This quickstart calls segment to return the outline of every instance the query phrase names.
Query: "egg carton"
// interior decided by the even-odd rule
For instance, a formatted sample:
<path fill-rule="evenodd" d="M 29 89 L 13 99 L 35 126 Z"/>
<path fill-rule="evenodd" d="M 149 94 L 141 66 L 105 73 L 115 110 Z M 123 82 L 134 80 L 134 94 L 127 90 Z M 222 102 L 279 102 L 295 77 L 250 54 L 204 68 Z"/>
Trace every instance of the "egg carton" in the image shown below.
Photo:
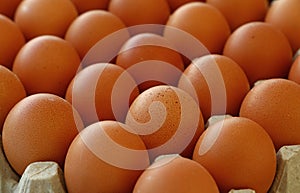
<path fill-rule="evenodd" d="M 29 165 L 26 169 L 23 175 L 20 178 L 11 168 L 5 157 L 3 151 L 2 140 L 0 135 L 0 193 L 38 193 L 42 192 L 55 193 L 67 193 L 62 170 L 57 163 L 48 161 L 42 162 L 36 162 Z M 280 149 L 277 153 L 277 170 L 275 178 L 272 186 L 270 189 L 269 193 L 293 193 L 300 192 L 300 145 L 296 145 L 292 146 L 285 146 Z M 242 190 L 232 190 L 228 193 L 255 193 L 255 191 L 248 189 Z"/>

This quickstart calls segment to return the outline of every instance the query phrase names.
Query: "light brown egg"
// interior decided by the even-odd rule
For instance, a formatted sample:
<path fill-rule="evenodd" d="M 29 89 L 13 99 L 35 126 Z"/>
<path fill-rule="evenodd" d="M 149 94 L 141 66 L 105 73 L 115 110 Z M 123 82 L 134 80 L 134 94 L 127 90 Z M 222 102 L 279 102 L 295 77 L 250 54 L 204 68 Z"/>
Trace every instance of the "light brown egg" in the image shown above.
<path fill-rule="evenodd" d="M 36 94 L 27 97 L 18 102 L 9 113 L 5 121 L 2 134 L 4 151 L 7 159 L 14 170 L 21 176 L 25 169 L 30 163 L 38 161 L 55 161 L 62 167 L 63 167 L 66 154 L 70 144 L 79 131 L 83 129 L 83 124 L 78 114 L 67 101 L 53 94 Z"/>
<path fill-rule="evenodd" d="M 292 65 L 291 66 L 288 77 L 288 79 L 296 82 L 299 84 L 300 84 L 300 56 L 297 56 Z"/>
<path fill-rule="evenodd" d="M 24 45 L 17 55 L 13 65 L 13 72 L 16 73 L 22 82 L 28 94 L 32 94 L 44 92 L 58 95 L 62 97 L 65 96 L 65 93 L 69 84 L 75 75 L 79 67 L 80 63 L 80 59 L 74 47 L 68 42 L 58 37 L 54 36 L 44 35 L 46 36 L 40 36 L 31 40 Z"/>
<path fill-rule="evenodd" d="M 139 94 L 137 86 L 134 80 L 129 73 L 119 66 L 107 63 L 96 63 L 98 64 L 93 64 L 85 68 L 76 75 L 69 86 L 66 94 L 66 98 L 77 110 L 81 116 L 84 123 L 87 125 L 103 120 L 117 120 L 120 122 L 124 122 L 128 110 L 130 105 Z"/>
<path fill-rule="evenodd" d="M 300 47 L 300 35 L 299 37 L 300 29 L 300 11 L 299 13 L 300 5 L 300 1 L 296 0 L 280 0 L 276 1 L 273 1 L 269 9 L 265 18 L 265 22 L 269 23 L 273 25 L 284 33 L 288 39 L 294 52 L 295 53 Z"/>
<path fill-rule="evenodd" d="M 5 67 L 1 65 L 0 66 L 0 134 L 2 131 L 2 127 L 7 115 L 14 105 L 22 99 L 26 97 L 26 93 L 25 89 L 23 85 L 17 76 L 11 71 Z"/>
<path fill-rule="evenodd" d="M 229 114 L 234 116 L 238 115 L 241 103 L 247 93 L 250 89 L 249 83 L 245 73 L 238 64 L 228 57 L 220 55 L 207 55 L 196 59 L 187 67 L 178 83 L 178 87 L 184 90 L 199 101 L 200 108 L 205 122 L 213 115 L 222 115 Z M 192 94 L 196 91 L 196 96 Z"/>
<path fill-rule="evenodd" d="M 215 179 L 221 193 L 227 193 L 232 189 L 252 189 L 259 193 L 266 193 L 270 187 L 275 176 L 276 168 L 276 152 L 274 146 L 270 137 L 262 126 L 249 119 L 240 117 L 230 117 L 209 126 L 203 133 L 198 141 L 194 150 L 193 159 L 205 167 Z"/>
<path fill-rule="evenodd" d="M 131 193 L 138 178 L 145 168 L 149 167 L 149 157 L 143 142 L 139 136 L 130 132 L 130 128 L 124 124 L 113 121 L 102 121 L 93 124 L 87 127 L 75 138 L 70 147 L 67 154 L 64 170 L 65 179 L 68 192 L 71 193 L 84 193 L 82 192 L 95 193 L 101 192 L 110 193 Z"/>
<path fill-rule="evenodd" d="M 116 64 L 122 67 L 128 71 L 133 77 L 139 85 L 139 88 L 141 92 L 151 87 L 163 84 L 167 84 L 169 85 L 176 86 L 179 79 L 184 69 L 184 65 L 181 56 L 175 49 L 169 41 L 162 36 L 150 33 L 141 33 L 128 39 L 122 47 L 116 59 Z"/>
<path fill-rule="evenodd" d="M 176 42 L 173 44 L 180 46 L 180 44 L 186 44 L 185 39 L 178 38 L 175 31 L 171 28 L 177 28 L 191 34 L 195 39 L 195 41 L 200 41 L 207 49 L 210 53 L 215 54 L 221 54 L 225 43 L 230 34 L 230 28 L 225 18 L 219 10 L 211 5 L 201 2 L 192 2 L 183 5 L 176 10 L 170 17 L 166 25 L 166 28 L 164 32 L 164 36 L 172 42 Z"/>
<path fill-rule="evenodd" d="M 74 4 L 76 7 L 79 14 L 81 14 L 87 11 L 98 9 L 102 9 L 106 10 L 108 7 L 109 1 L 111 0 L 71 0 Z"/>
<path fill-rule="evenodd" d="M 140 135 L 146 146 L 149 152 L 151 162 L 158 156 L 164 154 L 180 154 L 186 157 L 191 157 L 195 143 L 204 129 L 204 124 L 202 114 L 197 103 L 189 94 L 182 90 L 171 86 L 161 85 L 163 86 L 156 86 L 149 89 L 140 94 L 134 101 L 130 107 L 125 123 L 131 127 L 133 131 Z"/>
<path fill-rule="evenodd" d="M 111 58 L 110 55 L 116 56 L 120 48 L 123 44 L 129 37 L 129 32 L 124 29 L 125 25 L 121 19 L 112 13 L 105 10 L 92 10 L 84 13 L 77 17 L 74 21 L 70 26 L 64 38 L 71 43 L 75 47 L 79 54 L 82 60 L 96 44 L 105 44 L 105 47 L 97 48 L 94 49 L 96 59 L 94 59 L 93 63 L 100 62 L 110 62 Z M 117 36 L 112 43 L 108 36 L 113 33 L 120 31 Z M 104 43 L 108 39 L 109 43 Z M 109 53 L 104 52 L 106 49 Z M 110 56 L 107 58 L 106 53 Z M 88 65 L 87 63 L 83 65 Z"/>
<path fill-rule="evenodd" d="M 5 66 L 10 69 L 12 68 L 13 62 L 15 58 L 15 57 L 21 48 L 25 43 L 25 39 L 22 33 L 16 24 L 6 16 L 0 14 L 0 60 L 0 64 Z"/>
<path fill-rule="evenodd" d="M 40 1 L 34 0 L 27 0 L 21 2 L 16 11 L 14 19 L 17 24 L 20 28 L 27 40 L 29 40 L 35 37 L 42 35 L 54 35 L 63 38 L 69 26 L 72 22 L 78 15 L 76 8 L 73 3 L 69 0 L 44 0 Z"/>
<path fill-rule="evenodd" d="M 300 123 L 300 85 L 290 80 L 282 79 L 269 79 L 262 82 L 255 86 L 251 90 L 246 96 L 241 106 L 240 112 L 240 116 L 248 118 L 253 120 L 260 124 L 270 135 L 277 150 L 282 146 L 287 145 L 300 144 L 300 131 L 299 127 Z"/>
<path fill-rule="evenodd" d="M 178 155 L 166 155 L 158 158 L 150 167 L 145 170 L 138 180 L 132 193 L 198 193 L 219 193 L 218 188 L 214 179 L 204 167 L 198 163 L 190 159 L 184 158 Z"/>
<path fill-rule="evenodd" d="M 241 26 L 233 32 L 227 41 L 224 48 L 223 55 L 229 57 L 239 64 L 247 75 L 249 81 L 251 86 L 257 81 L 262 79 L 275 78 L 283 78 L 287 77 L 288 72 L 292 62 L 292 58 L 293 54 L 291 47 L 285 35 L 279 30 L 270 24 L 262 22 L 251 22 Z"/>

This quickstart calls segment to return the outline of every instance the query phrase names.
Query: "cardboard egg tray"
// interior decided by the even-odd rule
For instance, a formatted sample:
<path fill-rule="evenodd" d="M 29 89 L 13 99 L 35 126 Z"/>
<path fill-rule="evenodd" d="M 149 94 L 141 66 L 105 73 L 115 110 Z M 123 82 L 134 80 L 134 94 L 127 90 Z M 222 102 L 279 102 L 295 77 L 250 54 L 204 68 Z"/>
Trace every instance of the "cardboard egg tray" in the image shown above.
<path fill-rule="evenodd" d="M 2 140 L 1 135 L 0 137 L 0 193 L 39 193 L 43 192 L 54 193 L 67 193 L 66 189 L 63 176 L 63 172 L 61 168 L 54 162 L 36 162 L 29 165 L 26 169 L 23 175 L 20 177 L 12 170 L 3 153 Z M 300 145 L 295 145 L 293 146 L 285 146 L 280 149 L 277 153 L 277 172 L 272 186 L 269 191 L 269 193 L 300 193 Z M 248 189 L 243 190 L 232 190 L 228 193 L 255 193 L 255 191 Z"/>

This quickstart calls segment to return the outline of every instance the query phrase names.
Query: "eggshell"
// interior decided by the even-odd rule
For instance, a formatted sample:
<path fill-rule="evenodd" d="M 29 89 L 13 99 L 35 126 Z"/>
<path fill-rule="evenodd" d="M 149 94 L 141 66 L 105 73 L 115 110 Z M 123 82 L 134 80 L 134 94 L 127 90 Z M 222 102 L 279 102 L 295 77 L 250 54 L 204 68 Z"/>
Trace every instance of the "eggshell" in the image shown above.
<path fill-rule="evenodd" d="M 98 64 L 93 64 L 85 68 L 76 75 L 69 86 L 66 94 L 66 98 L 77 110 L 86 126 L 99 121 L 100 120 L 117 120 L 120 122 L 124 122 L 128 110 L 130 105 L 139 94 L 137 86 L 134 80 L 129 73 L 119 66 L 108 63 L 96 63 Z"/>
<path fill-rule="evenodd" d="M 289 72 L 288 79 L 294 81 L 299 84 L 300 84 L 300 56 L 297 56 L 293 63 L 292 64 Z"/>
<path fill-rule="evenodd" d="M 210 53 L 215 54 L 221 54 L 225 43 L 230 34 L 230 28 L 225 18 L 219 10 L 211 5 L 201 2 L 191 2 L 184 5 L 180 7 L 172 14 L 167 22 L 166 27 L 174 27 L 189 33 L 195 37 L 197 41 L 200 41 L 207 49 Z M 177 37 L 173 29 L 166 28 L 164 32 L 164 36 L 169 39 L 173 42 L 180 42 L 185 45 L 185 39 L 181 39 Z M 175 44 L 180 46 L 180 43 Z"/>
<path fill-rule="evenodd" d="M 166 84 L 176 86 L 179 79 L 184 69 L 184 65 L 180 53 L 177 52 L 172 44 L 168 40 L 163 37 L 159 35 L 148 33 L 141 33 L 128 39 L 122 47 L 116 59 L 116 64 L 122 67 L 128 71 L 133 77 L 139 85 L 141 92 L 151 87 L 163 84 Z"/>
<path fill-rule="evenodd" d="M 44 0 L 40 1 L 34 0 L 27 0 L 21 2 L 16 11 L 14 19 L 16 23 L 20 28 L 27 40 L 29 40 L 35 37 L 42 35 L 54 35 L 63 38 L 69 26 L 72 22 L 78 15 L 76 8 L 73 3 L 69 0 Z"/>
<path fill-rule="evenodd" d="M 174 11 L 181 6 L 187 3 L 196 1 L 200 1 L 205 2 L 205 0 L 167 0 L 171 9 L 172 13 Z"/>
<path fill-rule="evenodd" d="M 274 178 L 276 170 L 276 153 L 271 139 L 263 127 L 250 119 L 239 117 L 231 117 L 218 122 L 208 127 L 200 137 L 194 150 L 193 159 L 194 160 L 203 165 L 214 178 L 219 188 L 220 192 L 225 193 L 229 192 L 232 189 L 252 189 L 259 193 L 266 193 L 270 187 Z"/>
<path fill-rule="evenodd" d="M 190 159 L 184 158 L 180 156 L 176 155 L 168 155 L 163 157 L 156 160 L 150 167 L 145 170 L 138 180 L 132 193 L 154 193 L 170 193 L 168 192 L 177 193 L 200 193 L 219 193 L 219 191 L 215 181 L 205 168 L 196 162 Z"/>
<path fill-rule="evenodd" d="M 299 13 L 300 6 L 300 2 L 297 0 L 292 0 L 284 1 L 280 0 L 282 1 L 273 1 L 269 9 L 265 18 L 265 22 L 273 25 L 284 33 L 288 39 L 294 52 L 295 53 L 300 47 L 300 39 L 299 35 L 300 31 L 300 11 Z"/>
<path fill-rule="evenodd" d="M 2 131 L 2 127 L 7 115 L 14 105 L 22 99 L 26 97 L 26 93 L 25 89 L 23 85 L 19 79 L 13 72 L 1 65 L 0 66 L 0 134 Z"/>
<path fill-rule="evenodd" d="M 9 113 L 4 123 L 2 135 L 4 152 L 12 168 L 21 176 L 25 169 L 30 164 L 37 161 L 55 161 L 62 167 L 63 167 L 66 154 L 69 146 L 74 138 L 83 127 L 82 121 L 77 113 L 70 103 L 55 95 L 51 94 L 36 94 L 27 97 L 18 102 Z"/>
<path fill-rule="evenodd" d="M 189 94 L 178 88 L 170 86 L 163 85 L 161 86 L 156 86 L 149 89 L 140 94 L 134 101 L 130 107 L 125 123 L 130 126 L 134 132 L 140 135 L 146 146 L 149 152 L 151 162 L 158 156 L 164 154 L 171 154 L 173 153 L 180 154 L 186 157 L 191 157 L 195 143 L 204 129 L 204 124 L 202 114 L 197 103 Z"/>
<path fill-rule="evenodd" d="M 244 1 L 236 0 L 226 0 L 228 1 L 220 0 L 207 0 L 206 2 L 211 5 L 212 5 L 220 10 L 225 17 L 228 22 L 230 26 L 232 31 L 233 31 L 240 26 L 247 23 L 254 21 L 264 21 L 264 19 L 269 7 L 269 3 L 268 0 L 242 0 Z"/>
<path fill-rule="evenodd" d="M 12 19 L 14 18 L 14 15 L 16 10 L 18 6 L 22 1 L 23 0 L 1 0 L 0 3 L 0 14 L 6 15 L 8 17 Z"/>
<path fill-rule="evenodd" d="M 98 9 L 102 9 L 106 10 L 108 7 L 109 1 L 111 0 L 71 0 L 76 7 L 79 14 L 81 14 L 87 11 Z"/>
<path fill-rule="evenodd" d="M 79 192 L 77 193 L 87 192 L 92 193 L 96 192 L 115 193 L 131 193 L 138 178 L 145 168 L 149 167 L 149 157 L 143 142 L 139 136 L 130 132 L 130 128 L 124 124 L 113 121 L 102 121 L 93 124 L 87 127 L 75 138 L 70 147 L 67 155 L 64 169 L 65 173 L 65 179 L 68 192 L 71 193 Z"/>
<path fill-rule="evenodd" d="M 120 30 L 117 37 L 112 40 L 108 39 L 109 42 L 104 44 L 106 47 L 95 48 L 97 53 L 92 57 L 96 57 L 92 63 L 101 62 L 109 62 L 113 58 L 108 58 L 104 55 L 111 55 L 116 56 L 119 50 L 122 45 L 129 37 L 129 33 L 127 30 L 123 30 L 125 27 L 125 25 L 121 19 L 112 13 L 105 10 L 92 10 L 84 13 L 77 17 L 72 23 L 66 32 L 65 39 L 71 43 L 75 47 L 79 54 L 82 60 L 97 43 L 102 44 L 109 36 L 109 35 Z M 83 63 L 84 67 L 89 64 Z M 105 52 L 107 49 L 108 53 Z"/>
<path fill-rule="evenodd" d="M 22 33 L 18 27 L 12 20 L 5 16 L 0 14 L 0 60 L 0 64 L 5 66 L 10 69 L 12 68 L 13 62 L 15 58 L 15 57 L 21 48 L 25 43 L 25 39 Z"/>
<path fill-rule="evenodd" d="M 241 26 L 233 32 L 227 41 L 224 48 L 223 55 L 229 57 L 239 64 L 245 72 L 247 76 L 251 86 L 257 81 L 262 79 L 275 78 L 286 78 L 291 65 L 293 55 L 291 47 L 285 35 L 279 30 L 270 24 L 262 22 L 251 22 Z"/>
<path fill-rule="evenodd" d="M 253 120 L 260 124 L 270 135 L 277 150 L 282 146 L 287 145 L 300 144 L 300 131 L 299 127 L 300 121 L 300 85 L 290 80 L 282 79 L 269 79 L 262 82 L 253 88 L 246 96 L 241 106 L 240 112 L 240 116 L 248 118 Z"/>
<path fill-rule="evenodd" d="M 75 75 L 79 67 L 80 63 L 80 59 L 74 47 L 68 42 L 61 38 L 54 36 L 46 35 L 37 37 L 26 43 L 21 49 L 17 55 L 13 65 L 13 72 L 16 73 L 22 82 L 28 94 L 32 94 L 44 92 L 49 93 L 55 94 L 61 96 L 65 96 L 65 93 L 69 84 Z"/>
<path fill-rule="evenodd" d="M 246 75 L 240 66 L 234 61 L 228 57 L 220 55 L 207 55 L 196 59 L 186 68 L 178 83 L 178 87 L 184 90 L 199 101 L 200 108 L 204 118 L 205 122 L 213 115 L 222 115 L 229 114 L 234 116 L 238 115 L 241 103 L 247 93 L 251 89 Z M 196 92 L 196 96 L 192 95 L 195 90 Z"/>
<path fill-rule="evenodd" d="M 112 13 L 118 16 L 125 24 L 128 27 L 136 25 L 147 24 L 165 24 L 170 14 L 170 9 L 168 4 L 166 0 L 145 0 L 141 1 L 131 0 L 110 0 L 108 10 Z"/>

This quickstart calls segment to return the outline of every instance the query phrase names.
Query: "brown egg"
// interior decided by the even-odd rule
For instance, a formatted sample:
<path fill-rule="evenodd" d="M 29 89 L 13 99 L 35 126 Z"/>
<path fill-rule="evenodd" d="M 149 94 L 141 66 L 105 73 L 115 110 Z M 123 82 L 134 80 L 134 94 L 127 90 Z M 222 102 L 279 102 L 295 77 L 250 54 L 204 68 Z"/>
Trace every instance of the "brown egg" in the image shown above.
<path fill-rule="evenodd" d="M 151 162 L 158 156 L 164 154 L 180 154 L 185 157 L 191 157 L 195 143 L 204 129 L 204 124 L 202 114 L 196 101 L 187 93 L 182 90 L 175 87 L 162 85 L 163 86 L 156 86 L 149 89 L 140 94 L 134 101 L 130 107 L 125 123 L 131 127 L 133 131 L 140 135 L 146 146 L 149 152 Z"/>
<path fill-rule="evenodd" d="M 130 27 L 131 26 L 145 24 L 165 24 L 167 21 L 170 14 L 170 9 L 167 1 L 165 0 L 145 0 L 141 1 L 131 0 L 110 0 L 108 10 L 112 13 L 118 16 L 124 22 L 126 26 Z"/>
<path fill-rule="evenodd" d="M 69 0 L 45 0 L 41 1 L 31 0 L 26 0 L 21 3 L 18 7 L 15 14 L 15 22 L 20 28 L 27 40 L 29 40 L 35 37 L 42 35 L 54 35 L 60 37 L 64 37 L 65 34 L 69 26 L 72 22 L 78 15 L 76 8 L 73 3 Z"/>
<path fill-rule="evenodd" d="M 240 26 L 249 22 L 256 21 L 263 21 L 269 7 L 269 3 L 268 0 L 242 0 L 244 1 L 236 0 L 207 0 L 206 2 L 211 5 L 212 5 L 220 10 L 227 20 L 230 26 L 232 31 L 233 31 Z"/>
<path fill-rule="evenodd" d="M 101 192 L 110 193 L 131 193 L 138 178 L 145 168 L 149 167 L 149 157 L 143 142 L 139 136 L 130 132 L 130 128 L 124 124 L 113 121 L 102 121 L 91 125 L 84 129 L 73 141 L 68 151 L 65 163 L 64 172 L 67 189 L 69 193 L 84 193 L 82 192 L 95 193 Z"/>
<path fill-rule="evenodd" d="M 226 43 L 224 49 L 223 55 L 227 56 L 231 58 L 240 65 L 245 72 L 247 76 L 251 86 L 258 80 L 272 78 L 277 78 L 286 77 L 288 73 L 292 60 L 293 53 L 288 41 L 284 34 L 270 24 L 262 22 L 251 22 L 241 26 L 231 34 Z"/>
<path fill-rule="evenodd" d="M 171 9 L 172 13 L 174 11 L 181 6 L 187 3 L 196 1 L 200 1 L 205 2 L 205 0 L 167 0 Z"/>
<path fill-rule="evenodd" d="M 140 90 L 143 91 L 151 87 L 163 84 L 167 84 L 171 85 L 176 86 L 179 79 L 184 69 L 183 61 L 180 54 L 179 54 L 168 40 L 159 35 L 148 33 L 141 33 L 130 38 L 122 47 L 116 59 L 116 64 L 122 67 L 128 71 L 133 77 L 139 85 Z"/>
<path fill-rule="evenodd" d="M 11 20 L 5 16 L 0 14 L 0 60 L 0 64 L 5 66 L 10 69 L 12 68 L 13 60 L 14 62 L 15 57 L 21 48 L 25 43 L 25 39 L 22 33 L 15 23 Z"/>
<path fill-rule="evenodd" d="M 258 124 L 250 119 L 239 117 L 231 117 L 218 122 L 208 127 L 201 136 L 196 145 L 192 159 L 203 165 L 214 178 L 219 188 L 221 193 L 227 193 L 232 189 L 252 189 L 259 193 L 266 193 L 272 184 L 276 170 L 276 153 L 271 138 L 263 128 Z"/>
<path fill-rule="evenodd" d="M 300 47 L 300 35 L 299 37 L 300 29 L 300 11 L 299 13 L 300 6 L 300 2 L 297 0 L 290 0 L 284 1 L 280 0 L 278 1 L 273 1 L 269 9 L 265 18 L 265 22 L 269 23 L 273 25 L 279 29 L 285 34 L 289 41 L 294 52 L 295 53 Z"/>
<path fill-rule="evenodd" d="M 126 29 L 124 31 L 125 25 L 116 15 L 104 10 L 92 10 L 84 13 L 79 16 L 70 26 L 66 34 L 65 39 L 73 44 L 82 59 L 87 55 L 91 48 L 97 44 L 104 44 L 104 47 L 96 48 L 92 48 L 96 51 L 95 56 L 98 60 L 94 59 L 93 63 L 100 62 L 109 62 L 112 58 L 109 56 L 116 56 L 119 50 L 122 45 L 129 37 L 129 33 Z M 109 39 L 109 35 L 115 32 L 117 33 L 120 29 L 121 30 L 113 40 L 113 42 Z M 105 42 L 106 38 L 110 41 L 107 43 Z M 103 49 L 109 50 L 107 54 Z M 109 58 L 105 57 L 108 53 Z"/>
<path fill-rule="evenodd" d="M 14 105 L 22 99 L 26 97 L 26 93 L 23 85 L 19 79 L 15 74 L 5 67 L 1 65 L 0 66 L 0 134 L 2 131 L 2 127 L 7 115 Z"/>
<path fill-rule="evenodd" d="M 219 193 L 219 191 L 215 181 L 213 178 L 205 168 L 196 162 L 190 159 L 184 158 L 180 156 L 176 155 L 166 155 L 158 158 L 150 167 L 145 170 L 138 180 L 133 191 L 133 193 L 193 193 Z"/>
<path fill-rule="evenodd" d="M 78 114 L 67 101 L 55 95 L 49 94 L 36 94 L 27 97 L 18 102 L 9 113 L 5 121 L 2 134 L 3 140 L 3 146 L 6 157 L 13 169 L 21 176 L 25 169 L 30 163 L 38 161 L 55 161 L 62 167 L 63 167 L 66 154 L 70 144 L 79 131 L 83 129 L 83 124 Z"/>
<path fill-rule="evenodd" d="M 220 55 L 206 55 L 194 60 L 186 69 L 180 79 L 178 85 L 178 87 L 184 90 L 199 101 L 200 108 L 205 122 L 213 115 L 222 115 L 229 114 L 234 116 L 238 115 L 241 103 L 250 88 L 248 80 L 244 72 L 238 64 L 228 57 Z M 196 91 L 196 96 L 192 94 Z"/>
<path fill-rule="evenodd" d="M 22 82 L 28 94 L 32 94 L 44 92 L 55 94 L 61 96 L 65 96 L 65 93 L 70 82 L 75 75 L 80 64 L 80 59 L 76 51 L 70 43 L 58 37 L 45 35 L 46 36 L 40 36 L 29 41 L 20 51 L 17 55 L 13 65 L 13 72 L 16 73 Z"/>
<path fill-rule="evenodd" d="M 299 84 L 300 84 L 300 56 L 297 56 L 291 67 L 289 72 L 288 79 L 296 82 Z"/>
<path fill-rule="evenodd" d="M 80 14 L 85 12 L 88 11 L 98 9 L 102 9 L 106 10 L 108 7 L 109 1 L 111 0 L 70 0 L 73 2 L 77 9 Z"/>
<path fill-rule="evenodd" d="M 300 144 L 300 132 L 299 128 L 300 120 L 300 86 L 296 83 L 290 80 L 282 79 L 269 79 L 262 82 L 256 86 L 248 93 L 243 102 L 241 106 L 240 112 L 240 116 L 248 118 L 253 120 L 260 124 L 267 131 L 271 137 L 277 150 L 281 147 L 285 145 Z"/>
<path fill-rule="evenodd" d="M 166 25 L 167 27 L 164 32 L 164 36 L 172 42 L 175 42 L 176 45 L 185 44 L 185 39 L 178 38 L 175 31 L 171 28 L 177 28 L 191 34 L 195 37 L 195 41 L 199 41 L 206 47 L 209 52 L 214 54 L 218 54 L 222 53 L 223 47 L 226 41 L 230 34 L 230 28 L 225 18 L 218 9 L 208 4 L 201 2 L 192 2 L 184 5 L 178 8 L 171 16 L 168 21 Z"/>
<path fill-rule="evenodd" d="M 0 14 L 6 15 L 8 17 L 12 19 L 14 18 L 14 15 L 16 10 L 18 6 L 22 1 L 23 0 L 1 0 L 0 3 Z"/>
<path fill-rule="evenodd" d="M 97 122 L 100 120 L 117 120 L 120 122 L 124 122 L 129 106 L 132 102 L 139 94 L 136 83 L 129 73 L 122 68 L 116 65 L 107 63 L 96 63 L 85 68 L 76 75 L 69 86 L 66 94 L 66 98 L 77 110 L 81 116 L 84 123 L 87 125 Z"/>

